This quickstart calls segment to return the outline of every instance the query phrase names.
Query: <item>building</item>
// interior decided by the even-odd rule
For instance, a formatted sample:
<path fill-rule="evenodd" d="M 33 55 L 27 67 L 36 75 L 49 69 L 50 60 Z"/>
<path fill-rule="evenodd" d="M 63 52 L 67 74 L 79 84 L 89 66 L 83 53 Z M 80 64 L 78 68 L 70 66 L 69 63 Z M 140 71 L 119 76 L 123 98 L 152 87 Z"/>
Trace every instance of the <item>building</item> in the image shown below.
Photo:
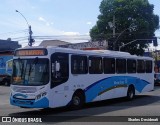
<path fill-rule="evenodd" d="M 88 50 L 103 49 L 107 49 L 108 47 L 108 42 L 104 41 L 87 42 L 77 43 L 75 43 L 75 44 L 63 41 L 57 40 L 45 40 L 38 46 L 45 46 L 43 47 L 52 46 L 57 46 L 66 48 L 79 49 L 84 50 Z"/>
<path fill-rule="evenodd" d="M 18 41 L 12 41 L 9 39 L 7 40 L 0 40 L 0 85 L 3 84 L 9 85 L 10 83 L 10 75 L 7 74 L 6 69 L 6 63 L 13 58 L 14 50 L 21 47 L 22 46 L 18 44 Z"/>
<path fill-rule="evenodd" d="M 18 41 L 4 40 L 0 40 L 0 53 L 13 52 L 15 49 L 20 48 L 21 48 L 21 45 L 18 44 Z"/>
<path fill-rule="evenodd" d="M 43 47 L 51 46 L 55 46 L 66 45 L 70 43 L 68 42 L 67 42 L 59 40 L 45 40 L 41 42 L 39 46 L 45 46 Z"/>

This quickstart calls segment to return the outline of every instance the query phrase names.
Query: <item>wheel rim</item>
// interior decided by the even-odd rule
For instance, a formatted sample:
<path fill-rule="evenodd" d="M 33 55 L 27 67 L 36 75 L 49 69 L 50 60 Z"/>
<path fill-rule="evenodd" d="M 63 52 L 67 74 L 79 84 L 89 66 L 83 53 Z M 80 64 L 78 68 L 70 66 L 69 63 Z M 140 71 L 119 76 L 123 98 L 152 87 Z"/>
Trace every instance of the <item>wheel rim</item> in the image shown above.
<path fill-rule="evenodd" d="M 133 98 L 133 92 L 130 92 L 129 96 L 130 94 L 130 98 Z"/>
<path fill-rule="evenodd" d="M 132 99 L 134 95 L 133 91 L 131 89 L 129 93 L 129 98 Z"/>
<path fill-rule="evenodd" d="M 78 96 L 74 96 L 73 99 L 73 104 L 77 106 L 80 105 L 80 98 Z"/>

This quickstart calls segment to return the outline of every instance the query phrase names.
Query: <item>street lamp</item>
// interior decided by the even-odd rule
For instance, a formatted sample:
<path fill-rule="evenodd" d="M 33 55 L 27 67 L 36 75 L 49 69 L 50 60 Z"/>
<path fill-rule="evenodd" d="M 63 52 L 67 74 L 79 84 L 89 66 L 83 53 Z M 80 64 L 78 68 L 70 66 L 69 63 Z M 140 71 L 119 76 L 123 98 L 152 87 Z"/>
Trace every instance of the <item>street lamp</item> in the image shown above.
<path fill-rule="evenodd" d="M 114 51 L 116 48 L 116 44 L 119 38 L 126 30 L 136 28 L 136 26 L 132 24 L 130 26 L 122 31 L 114 42 Z"/>
<path fill-rule="evenodd" d="M 34 40 L 32 37 L 33 32 L 32 32 L 31 28 L 31 24 L 30 26 L 27 20 L 22 13 L 17 10 L 15 11 L 18 12 L 25 20 L 28 26 L 29 30 L 29 35 L 28 42 L 29 40 L 28 45 L 31 46 L 33 45 L 31 44 L 35 41 Z"/>
<path fill-rule="evenodd" d="M 125 46 L 130 44 L 139 40 L 144 41 L 150 40 L 154 40 L 156 38 L 151 38 L 153 39 L 136 39 L 129 42 L 120 46 L 119 47 L 119 51 L 121 51 L 121 48 Z"/>
<path fill-rule="evenodd" d="M 124 44 L 121 46 L 119 46 L 119 51 L 121 51 L 121 48 L 125 46 L 134 42 L 138 40 L 136 39 L 126 44 Z"/>

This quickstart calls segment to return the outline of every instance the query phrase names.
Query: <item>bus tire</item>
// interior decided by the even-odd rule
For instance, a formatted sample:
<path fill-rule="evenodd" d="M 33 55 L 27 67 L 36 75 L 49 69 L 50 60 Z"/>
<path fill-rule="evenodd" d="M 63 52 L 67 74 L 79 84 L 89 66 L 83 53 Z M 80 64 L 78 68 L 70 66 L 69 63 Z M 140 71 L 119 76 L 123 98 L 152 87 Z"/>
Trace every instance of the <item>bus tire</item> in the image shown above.
<path fill-rule="evenodd" d="M 77 109 L 81 108 L 84 104 L 85 103 L 85 99 L 83 93 L 81 92 L 77 92 L 73 95 L 72 100 L 72 105 L 71 105 L 73 109 Z"/>
<path fill-rule="evenodd" d="M 135 90 L 133 86 L 129 86 L 127 93 L 127 100 L 132 100 L 134 98 L 135 94 Z"/>

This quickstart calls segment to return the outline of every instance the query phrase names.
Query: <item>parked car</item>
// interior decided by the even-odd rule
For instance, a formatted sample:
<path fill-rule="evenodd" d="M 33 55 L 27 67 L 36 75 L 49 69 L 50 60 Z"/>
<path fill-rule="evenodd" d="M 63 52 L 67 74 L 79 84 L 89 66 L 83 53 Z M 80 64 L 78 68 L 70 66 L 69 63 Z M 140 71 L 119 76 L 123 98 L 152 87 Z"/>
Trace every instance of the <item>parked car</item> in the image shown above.
<path fill-rule="evenodd" d="M 160 85 L 160 73 L 155 73 L 154 76 L 154 84 L 156 85 Z"/>

